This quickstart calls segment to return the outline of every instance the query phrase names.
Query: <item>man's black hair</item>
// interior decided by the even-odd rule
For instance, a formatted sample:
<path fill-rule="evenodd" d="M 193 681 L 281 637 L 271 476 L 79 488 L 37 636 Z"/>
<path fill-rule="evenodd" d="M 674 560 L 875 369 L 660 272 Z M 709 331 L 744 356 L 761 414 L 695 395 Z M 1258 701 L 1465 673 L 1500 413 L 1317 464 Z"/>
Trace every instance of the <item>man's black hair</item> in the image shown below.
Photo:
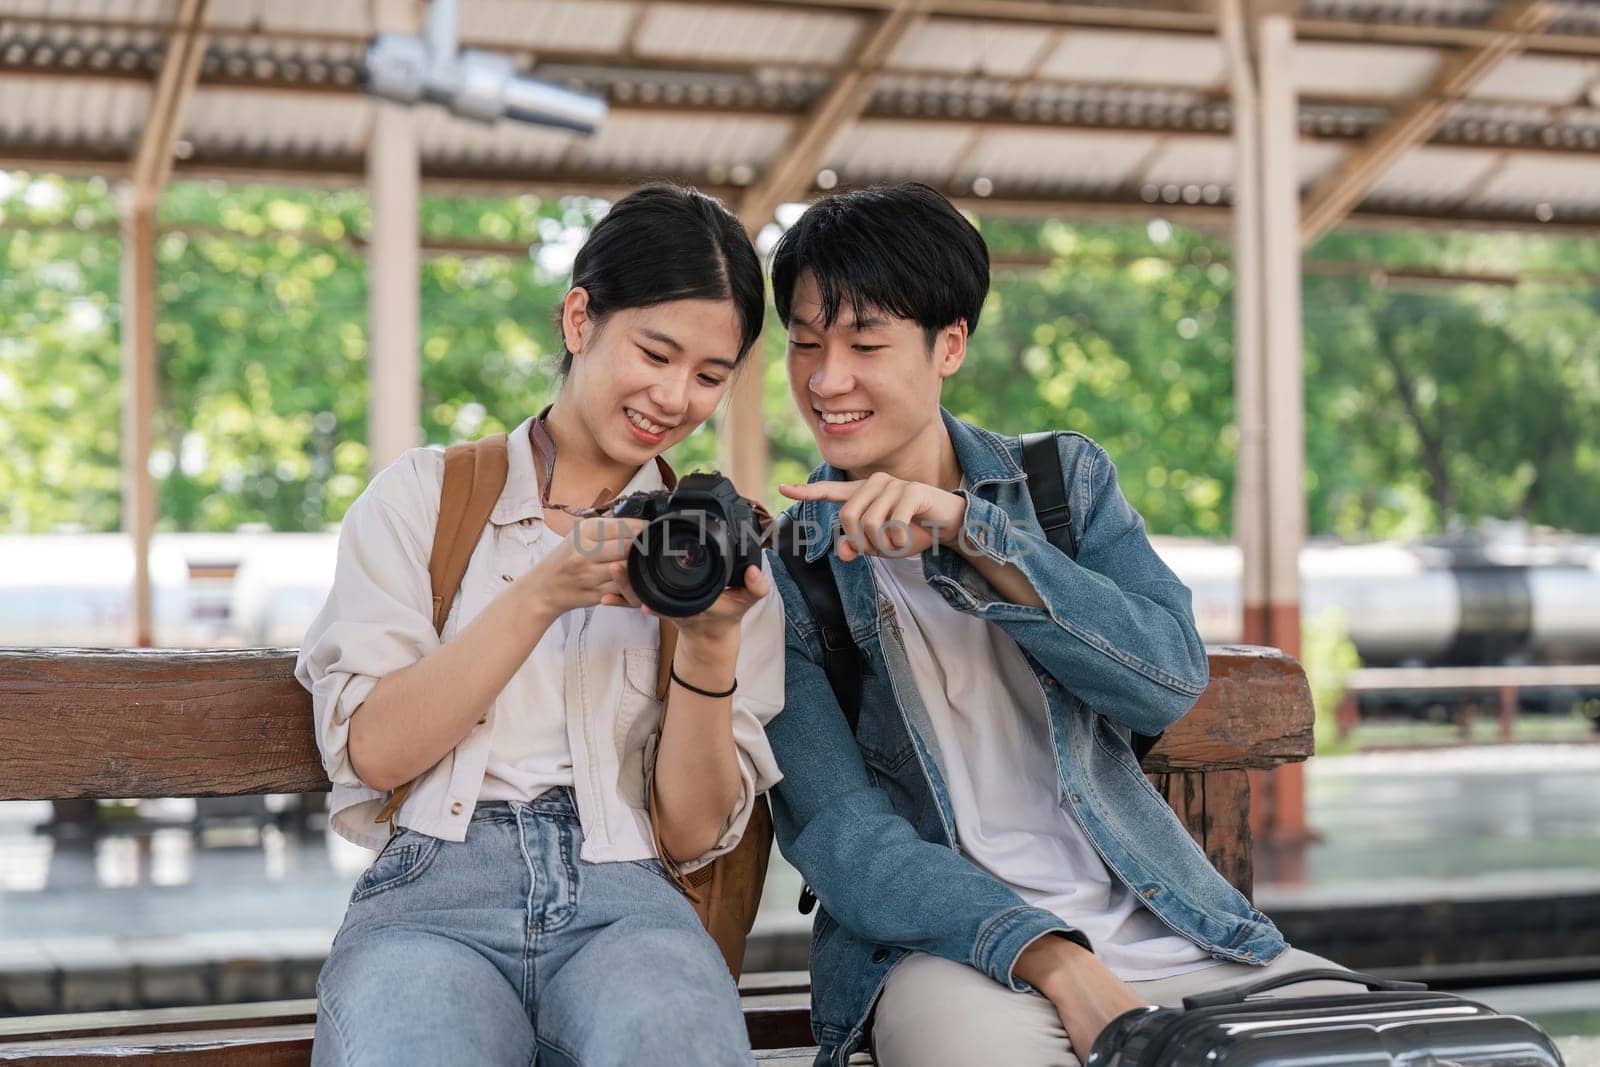
<path fill-rule="evenodd" d="M 970 333 L 976 329 L 990 277 L 988 248 L 977 230 L 942 194 L 922 183 L 912 182 L 891 186 L 877 186 L 827 197 L 811 205 L 777 243 L 771 265 L 775 302 L 780 320 L 788 326 L 795 284 L 806 271 L 814 275 L 822 303 L 823 326 L 832 326 L 847 304 L 859 319 L 874 309 L 920 324 L 930 342 L 939 330 L 965 319 Z"/>
<path fill-rule="evenodd" d="M 742 361 L 759 336 L 765 315 L 765 294 L 759 259 L 743 226 L 721 203 L 691 188 L 662 183 L 643 187 L 619 199 L 593 228 L 575 258 L 571 285 L 588 291 L 588 315 L 598 324 L 615 311 L 686 299 L 732 299 L 738 316 L 742 338 L 735 362 Z M 559 371 L 564 376 L 570 369 L 572 357 L 563 344 Z"/>

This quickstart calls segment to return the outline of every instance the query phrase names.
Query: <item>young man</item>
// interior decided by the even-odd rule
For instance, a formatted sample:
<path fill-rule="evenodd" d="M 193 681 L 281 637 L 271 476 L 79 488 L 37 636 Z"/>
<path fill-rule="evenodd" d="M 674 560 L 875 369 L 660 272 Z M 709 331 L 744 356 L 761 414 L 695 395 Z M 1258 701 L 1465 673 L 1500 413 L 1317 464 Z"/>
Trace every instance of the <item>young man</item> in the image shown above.
<path fill-rule="evenodd" d="M 989 284 L 988 252 L 978 232 L 934 189 L 912 184 L 837 195 L 813 205 L 777 245 L 772 272 L 778 312 L 787 330 L 791 390 L 824 459 L 808 485 L 782 487 L 808 561 L 824 558 L 861 659 L 855 735 L 827 672 L 824 628 L 791 571 L 773 561 L 788 620 L 786 710 L 768 729 L 784 778 L 772 794 L 779 844 L 823 904 L 812 937 L 813 1025 L 824 1063 L 840 1064 L 868 1041 L 886 1067 L 995 1063 L 1022 1067 L 1077 1064 L 1106 1023 L 1126 1010 L 1277 973 L 1331 965 L 1296 949 L 1214 870 L 1140 772 L 1129 737 L 1158 734 L 1184 714 L 1207 686 L 1208 668 L 1185 588 L 1154 553 L 1103 449 L 1077 433 L 1053 438 L 1070 517 L 1071 554 L 1051 545 L 1034 515 L 1019 442 L 956 419 L 939 406 L 942 381 L 960 369 Z"/>

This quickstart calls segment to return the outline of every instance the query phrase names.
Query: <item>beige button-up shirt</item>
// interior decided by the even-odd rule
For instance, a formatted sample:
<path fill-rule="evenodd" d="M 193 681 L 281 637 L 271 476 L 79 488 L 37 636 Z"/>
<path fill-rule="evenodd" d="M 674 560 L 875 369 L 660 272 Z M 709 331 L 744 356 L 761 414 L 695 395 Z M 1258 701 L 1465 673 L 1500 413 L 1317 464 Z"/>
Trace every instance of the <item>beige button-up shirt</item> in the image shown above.
<path fill-rule="evenodd" d="M 337 833 L 358 844 L 379 849 L 388 837 L 387 825 L 373 821 L 386 796 L 366 785 L 354 772 L 348 749 L 350 718 L 382 676 L 416 662 L 453 638 L 538 558 L 543 515 L 528 434 L 530 419 L 511 434 L 506 485 L 469 564 L 441 636 L 433 631 L 427 566 L 439 509 L 445 455 L 438 449 L 414 448 L 377 476 L 348 511 L 341 528 L 335 577 L 328 599 L 305 636 L 295 675 L 312 694 L 316 737 L 332 785 L 331 822 Z M 595 862 L 650 858 L 656 854 L 645 804 L 645 782 L 662 722 L 662 704 L 654 696 L 659 653 L 659 622 L 632 608 L 595 607 L 567 614 L 555 635 L 564 643 L 559 669 L 551 670 L 548 657 L 530 656 L 500 693 L 487 717 L 418 781 L 397 815 L 397 823 L 446 840 L 463 840 L 495 746 L 496 726 L 508 717 L 561 716 L 584 837 L 581 858 Z M 736 846 L 759 794 L 781 779 L 763 728 L 781 709 L 785 698 L 782 599 L 771 593 L 744 616 L 732 712 L 743 788 L 741 798 L 714 850 L 683 868 L 700 866 Z M 662 488 L 656 464 L 643 466 L 623 493 Z"/>

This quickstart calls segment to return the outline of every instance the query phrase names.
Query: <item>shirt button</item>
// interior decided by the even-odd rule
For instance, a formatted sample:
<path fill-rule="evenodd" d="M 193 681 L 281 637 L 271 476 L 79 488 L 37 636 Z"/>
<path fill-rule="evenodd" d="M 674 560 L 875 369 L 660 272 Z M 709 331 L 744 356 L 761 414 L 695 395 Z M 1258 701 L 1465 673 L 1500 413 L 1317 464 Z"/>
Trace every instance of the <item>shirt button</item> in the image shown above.
<path fill-rule="evenodd" d="M 503 574 L 501 577 L 503 581 L 507 582 L 511 582 L 514 580 L 512 575 L 507 574 Z"/>
<path fill-rule="evenodd" d="M 947 601 L 951 601 L 954 595 L 952 590 L 948 587 L 941 587 L 940 591 L 943 598 Z"/>
<path fill-rule="evenodd" d="M 871 958 L 873 963 L 880 964 L 886 961 L 889 956 L 889 950 L 882 948 L 878 948 L 873 954 Z"/>
<path fill-rule="evenodd" d="M 460 801 L 456 801 L 451 804 L 450 811 L 451 815 L 459 815 L 463 809 L 463 805 Z"/>
<path fill-rule="evenodd" d="M 1159 886 L 1149 886 L 1143 891 L 1142 896 L 1147 900 L 1152 898 L 1158 894 L 1159 890 Z"/>

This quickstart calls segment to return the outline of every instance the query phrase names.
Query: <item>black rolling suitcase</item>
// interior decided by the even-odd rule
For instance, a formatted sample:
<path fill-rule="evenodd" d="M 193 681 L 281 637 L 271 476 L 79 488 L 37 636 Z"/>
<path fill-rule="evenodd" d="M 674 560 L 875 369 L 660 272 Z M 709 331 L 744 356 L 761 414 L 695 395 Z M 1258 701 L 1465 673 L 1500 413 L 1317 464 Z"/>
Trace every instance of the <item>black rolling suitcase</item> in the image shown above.
<path fill-rule="evenodd" d="M 1563 1061 L 1551 1040 L 1534 1024 L 1448 993 L 1428 991 L 1423 984 L 1389 981 L 1347 971 L 1315 970 L 1291 973 L 1233 989 L 1185 998 L 1183 1009 L 1145 1008 L 1125 1013 L 1108 1025 L 1093 1047 L 1084 1067 L 1310 1067 L 1314 1065 L 1365 1067 L 1562 1067 Z M 1249 1000 L 1252 995 L 1310 979 L 1344 980 L 1366 986 L 1366 990 L 1344 994 Z"/>

